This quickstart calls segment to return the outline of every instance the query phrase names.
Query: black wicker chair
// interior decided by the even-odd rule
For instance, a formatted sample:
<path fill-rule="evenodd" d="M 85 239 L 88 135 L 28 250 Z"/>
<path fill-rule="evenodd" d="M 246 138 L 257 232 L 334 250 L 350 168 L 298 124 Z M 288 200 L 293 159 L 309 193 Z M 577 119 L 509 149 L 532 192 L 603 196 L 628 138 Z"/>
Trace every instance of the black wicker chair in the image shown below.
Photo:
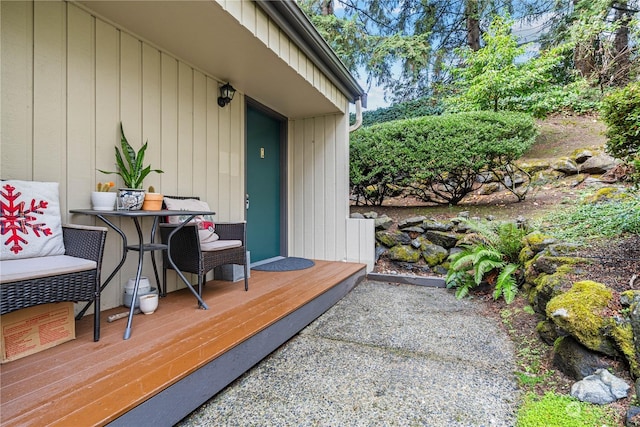
<path fill-rule="evenodd" d="M 95 227 L 75 225 L 63 225 L 63 236 L 65 248 L 65 255 L 96 261 L 96 269 L 10 282 L 0 283 L 0 314 L 5 314 L 20 309 L 47 303 L 87 301 L 94 302 L 95 311 L 94 318 L 94 341 L 98 341 L 100 336 L 100 288 L 101 282 L 100 275 L 107 229 L 103 227 Z M 42 262 L 46 262 L 46 257 L 42 257 Z"/>
<path fill-rule="evenodd" d="M 238 240 L 242 242 L 242 246 L 212 251 L 202 251 L 196 225 L 192 224 L 185 226 L 172 237 L 171 244 L 171 257 L 178 268 L 183 272 L 189 272 L 198 276 L 198 293 L 202 296 L 202 288 L 205 282 L 205 277 L 208 272 L 219 266 L 230 264 L 242 265 L 244 269 L 244 281 L 245 291 L 248 291 L 248 274 L 246 240 L 246 223 L 242 222 L 236 223 L 223 223 L 215 222 L 215 231 L 222 240 Z M 160 234 L 162 243 L 166 244 L 169 235 L 177 225 L 176 224 L 160 224 Z M 166 294 L 167 269 L 172 269 L 168 262 L 166 252 L 163 252 L 163 286 L 162 295 Z M 173 199 L 199 199 L 198 197 L 164 196 Z"/>

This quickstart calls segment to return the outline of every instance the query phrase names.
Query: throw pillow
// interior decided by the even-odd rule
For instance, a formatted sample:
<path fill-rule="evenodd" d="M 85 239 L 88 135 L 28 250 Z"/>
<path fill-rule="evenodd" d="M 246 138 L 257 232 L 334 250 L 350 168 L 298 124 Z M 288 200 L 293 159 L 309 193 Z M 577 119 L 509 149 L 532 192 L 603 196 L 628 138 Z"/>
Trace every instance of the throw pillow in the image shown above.
<path fill-rule="evenodd" d="M 65 251 L 60 212 L 58 182 L 43 182 L 12 180 L 0 181 L 0 193 L 1 215 L 0 219 L 2 247 L 0 253 L 0 260 L 6 260 L 39 257 L 57 255 L 64 255 Z"/>
<path fill-rule="evenodd" d="M 219 239 L 219 237 L 215 232 L 215 226 L 212 215 L 200 215 L 193 218 L 190 223 L 197 223 L 199 238 L 201 243 L 207 243 L 215 241 Z M 210 211 L 209 205 L 203 201 L 195 199 L 174 199 L 165 197 L 164 202 L 168 210 L 175 210 L 206 211 Z M 189 216 L 179 215 L 181 216 L 168 216 L 168 222 L 172 224 L 179 224 L 185 221 Z"/>

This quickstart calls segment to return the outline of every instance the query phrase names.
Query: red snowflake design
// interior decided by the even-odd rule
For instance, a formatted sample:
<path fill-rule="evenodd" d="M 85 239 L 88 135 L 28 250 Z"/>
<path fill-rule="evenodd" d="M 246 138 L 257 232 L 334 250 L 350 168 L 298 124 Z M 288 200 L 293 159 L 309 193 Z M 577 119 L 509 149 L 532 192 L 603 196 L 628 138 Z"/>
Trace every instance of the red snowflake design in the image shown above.
<path fill-rule="evenodd" d="M 1 198 L 0 204 L 2 215 L 0 219 L 1 236 L 10 235 L 3 244 L 7 246 L 11 245 L 10 250 L 16 254 L 23 250 L 23 245 L 27 245 L 29 241 L 24 238 L 29 235 L 29 229 L 31 229 L 36 237 L 53 235 L 51 229 L 44 223 L 37 223 L 38 218 L 35 215 L 42 215 L 48 206 L 48 201 L 42 201 L 38 202 L 34 199 L 31 200 L 29 208 L 25 210 L 25 201 L 17 201 L 22 194 L 17 191 L 14 195 L 15 187 L 8 184 L 2 187 L 4 191 L 0 191 Z M 21 232 L 25 237 L 20 235 Z"/>

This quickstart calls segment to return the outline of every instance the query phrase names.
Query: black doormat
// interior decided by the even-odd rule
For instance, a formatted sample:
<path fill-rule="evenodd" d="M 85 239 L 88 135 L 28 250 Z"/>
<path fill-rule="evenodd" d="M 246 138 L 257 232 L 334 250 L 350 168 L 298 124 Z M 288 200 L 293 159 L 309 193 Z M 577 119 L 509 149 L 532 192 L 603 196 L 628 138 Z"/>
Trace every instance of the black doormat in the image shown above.
<path fill-rule="evenodd" d="M 289 257 L 282 259 L 256 266 L 251 268 L 252 270 L 263 271 L 280 272 L 287 271 L 300 270 L 309 268 L 315 265 L 314 261 L 305 258 L 293 257 Z"/>

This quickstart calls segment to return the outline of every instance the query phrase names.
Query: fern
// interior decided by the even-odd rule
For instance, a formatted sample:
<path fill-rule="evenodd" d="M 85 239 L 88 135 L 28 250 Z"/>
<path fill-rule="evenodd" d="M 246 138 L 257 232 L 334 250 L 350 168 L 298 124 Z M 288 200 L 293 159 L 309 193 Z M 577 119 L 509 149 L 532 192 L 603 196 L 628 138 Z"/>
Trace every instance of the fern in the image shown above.
<path fill-rule="evenodd" d="M 518 265 L 512 263 L 505 265 L 500 273 L 496 282 L 493 298 L 497 300 L 501 295 L 507 304 L 513 302 L 518 291 L 517 283 L 514 275 L 518 268 Z"/>

